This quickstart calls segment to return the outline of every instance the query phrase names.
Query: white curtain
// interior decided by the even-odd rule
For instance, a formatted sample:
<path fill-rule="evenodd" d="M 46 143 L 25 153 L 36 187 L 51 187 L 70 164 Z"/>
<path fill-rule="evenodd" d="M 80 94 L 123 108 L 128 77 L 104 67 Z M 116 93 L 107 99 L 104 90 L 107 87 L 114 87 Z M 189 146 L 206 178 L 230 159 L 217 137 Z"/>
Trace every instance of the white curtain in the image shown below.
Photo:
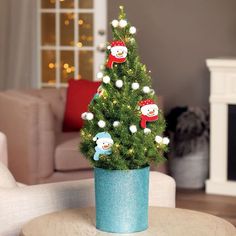
<path fill-rule="evenodd" d="M 37 66 L 37 0 L 0 0 L 0 90 L 18 88 L 27 88 L 36 86 Z"/>

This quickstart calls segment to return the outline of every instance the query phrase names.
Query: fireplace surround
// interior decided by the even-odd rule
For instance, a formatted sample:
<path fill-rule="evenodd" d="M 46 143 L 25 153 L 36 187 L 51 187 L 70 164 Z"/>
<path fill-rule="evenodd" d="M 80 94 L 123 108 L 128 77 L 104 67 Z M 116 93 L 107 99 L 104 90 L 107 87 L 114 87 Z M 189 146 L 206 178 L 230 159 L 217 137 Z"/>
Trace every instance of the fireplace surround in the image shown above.
<path fill-rule="evenodd" d="M 228 58 L 222 59 L 207 59 L 206 63 L 211 73 L 210 86 L 210 176 L 206 183 L 206 192 L 210 193 L 236 196 L 236 58 Z"/>

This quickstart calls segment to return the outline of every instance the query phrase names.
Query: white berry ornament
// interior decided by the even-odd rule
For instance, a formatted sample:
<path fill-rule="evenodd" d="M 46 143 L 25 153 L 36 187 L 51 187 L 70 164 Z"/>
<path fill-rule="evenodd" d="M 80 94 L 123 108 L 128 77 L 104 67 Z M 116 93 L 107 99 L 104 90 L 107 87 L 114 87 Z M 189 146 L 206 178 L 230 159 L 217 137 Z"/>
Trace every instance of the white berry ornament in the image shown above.
<path fill-rule="evenodd" d="M 133 90 L 135 90 L 139 89 L 140 86 L 139 83 L 135 82 L 134 83 L 133 82 L 131 86 Z"/>
<path fill-rule="evenodd" d="M 101 120 L 98 121 L 98 125 L 100 128 L 104 128 L 106 125 L 105 121 Z"/>
<path fill-rule="evenodd" d="M 136 133 L 137 132 L 137 128 L 136 125 L 131 125 L 129 128 L 131 133 Z"/>
<path fill-rule="evenodd" d="M 110 77 L 108 76 L 104 76 L 103 78 L 103 82 L 107 84 L 110 83 Z"/>
<path fill-rule="evenodd" d="M 122 20 L 119 21 L 119 25 L 122 29 L 123 28 L 127 26 L 127 21 L 122 19 Z"/>
<path fill-rule="evenodd" d="M 136 28 L 133 26 L 131 26 L 129 30 L 130 34 L 135 34 L 136 32 Z"/>
<path fill-rule="evenodd" d="M 121 80 L 117 80 L 115 84 L 117 88 L 121 88 L 123 85 L 123 81 Z"/>
<path fill-rule="evenodd" d="M 147 128 L 145 128 L 144 131 L 145 134 L 151 133 L 151 129 Z"/>
<path fill-rule="evenodd" d="M 156 135 L 155 140 L 158 144 L 161 144 L 163 142 L 163 138 L 161 136 L 157 136 Z"/>
<path fill-rule="evenodd" d="M 118 121 L 114 121 L 113 123 L 113 127 L 118 127 L 120 124 L 120 122 Z"/>
<path fill-rule="evenodd" d="M 91 112 L 88 112 L 86 116 L 86 119 L 89 120 L 93 120 L 94 116 Z"/>
<path fill-rule="evenodd" d="M 119 25 L 119 21 L 115 19 L 116 20 L 111 21 L 113 22 L 111 23 L 114 28 L 118 27 Z"/>
<path fill-rule="evenodd" d="M 144 86 L 143 89 L 144 94 L 145 93 L 149 93 L 151 90 L 148 86 Z"/>
<path fill-rule="evenodd" d="M 91 112 L 84 112 L 83 114 L 82 112 L 81 118 L 84 120 L 93 120 L 94 116 Z"/>
<path fill-rule="evenodd" d="M 163 144 L 168 145 L 170 141 L 169 138 L 165 137 L 163 139 Z"/>

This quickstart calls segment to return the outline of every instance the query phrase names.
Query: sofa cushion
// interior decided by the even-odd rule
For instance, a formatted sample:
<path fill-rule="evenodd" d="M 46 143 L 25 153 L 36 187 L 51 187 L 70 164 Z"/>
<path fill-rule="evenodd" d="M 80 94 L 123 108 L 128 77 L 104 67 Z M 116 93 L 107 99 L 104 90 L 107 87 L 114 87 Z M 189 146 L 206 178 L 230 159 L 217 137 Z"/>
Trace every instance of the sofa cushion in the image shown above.
<path fill-rule="evenodd" d="M 62 130 L 64 115 L 66 100 L 66 95 L 67 89 L 65 88 L 56 89 L 54 88 L 45 88 L 41 89 L 33 89 L 21 90 L 20 92 L 43 100 L 44 101 L 48 102 L 50 106 L 54 120 L 55 131 L 58 132 L 62 132 Z"/>
<path fill-rule="evenodd" d="M 80 138 L 79 133 L 75 132 L 70 132 L 66 133 L 62 133 L 57 135 L 57 145 L 55 151 L 55 169 L 59 171 L 67 171 L 76 170 L 87 169 L 91 169 L 90 163 L 87 159 L 86 160 L 80 151 L 79 152 L 79 148 Z"/>
<path fill-rule="evenodd" d="M 0 188 L 13 188 L 17 187 L 17 184 L 14 178 L 10 172 L 5 165 L 1 162 L 0 163 Z"/>
<path fill-rule="evenodd" d="M 63 131 L 65 132 L 78 131 L 82 128 L 83 124 L 83 121 L 81 117 L 82 113 L 86 112 L 88 110 L 88 106 L 91 100 L 96 93 L 97 90 L 101 82 L 96 82 L 80 79 L 82 80 L 78 80 L 70 79 L 69 82 L 67 93 L 65 112 L 63 126 Z"/>

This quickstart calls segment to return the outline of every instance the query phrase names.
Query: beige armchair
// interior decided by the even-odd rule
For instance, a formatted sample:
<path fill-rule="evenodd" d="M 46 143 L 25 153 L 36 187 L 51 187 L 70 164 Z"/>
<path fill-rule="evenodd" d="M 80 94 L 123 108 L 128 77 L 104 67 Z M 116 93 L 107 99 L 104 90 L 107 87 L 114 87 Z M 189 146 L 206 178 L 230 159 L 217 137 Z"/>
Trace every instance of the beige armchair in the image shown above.
<path fill-rule="evenodd" d="M 94 206 L 95 203 L 94 198 L 94 180 L 90 179 L 57 183 L 28 186 L 16 183 L 14 178 L 2 161 L 6 159 L 6 143 L 5 136 L 0 133 L 0 236 L 12 236 L 19 235 L 20 230 L 25 223 L 34 218 L 41 215 L 69 208 L 80 208 L 90 206 Z M 150 177 L 149 205 L 152 206 L 175 207 L 175 181 L 167 175 L 156 172 L 151 172 Z"/>
<path fill-rule="evenodd" d="M 78 147 L 80 140 L 79 132 L 62 133 L 62 126 L 66 97 L 66 88 L 61 89 L 47 89 L 23 91 L 8 91 L 0 93 L 0 130 L 7 135 L 8 143 L 8 162 L 10 171 L 12 172 L 17 181 L 27 184 L 33 184 L 81 179 L 88 178 L 93 176 L 93 172 L 87 160 L 83 158 L 82 154 L 78 151 Z"/>

